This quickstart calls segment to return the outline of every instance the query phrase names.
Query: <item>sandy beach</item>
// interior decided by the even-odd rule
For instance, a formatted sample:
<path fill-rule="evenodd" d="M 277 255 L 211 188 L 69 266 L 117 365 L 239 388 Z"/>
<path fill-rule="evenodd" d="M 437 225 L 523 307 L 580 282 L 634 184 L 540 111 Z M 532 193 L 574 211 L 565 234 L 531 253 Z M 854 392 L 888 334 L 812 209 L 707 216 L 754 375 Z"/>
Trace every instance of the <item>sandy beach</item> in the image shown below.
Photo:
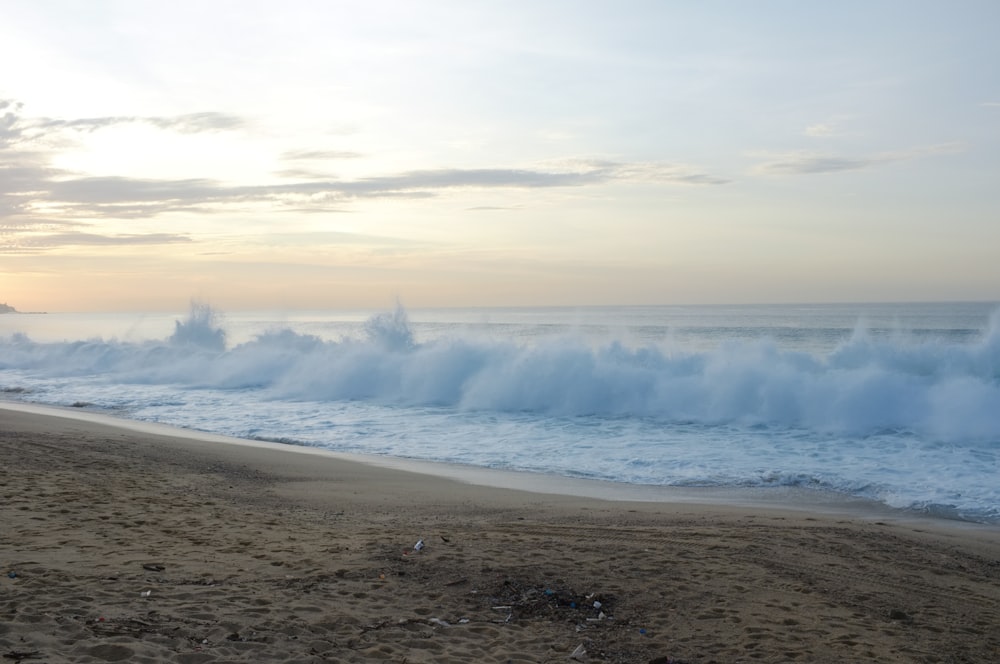
<path fill-rule="evenodd" d="M 1000 529 L 941 521 L 775 509 L 748 504 L 702 505 L 689 502 L 624 502 L 488 487 L 274 446 L 245 446 L 144 432 L 103 424 L 0 407 L 0 655 L 13 662 L 551 662 L 1000 662 Z"/>

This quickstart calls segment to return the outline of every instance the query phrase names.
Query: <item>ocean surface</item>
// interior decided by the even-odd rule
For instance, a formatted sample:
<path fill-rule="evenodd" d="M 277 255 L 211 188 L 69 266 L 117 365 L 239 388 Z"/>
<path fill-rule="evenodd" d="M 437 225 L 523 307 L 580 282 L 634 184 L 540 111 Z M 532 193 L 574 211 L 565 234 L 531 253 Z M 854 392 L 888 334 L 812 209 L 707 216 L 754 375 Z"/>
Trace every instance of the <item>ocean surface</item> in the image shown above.
<path fill-rule="evenodd" d="M 950 518 L 1000 524 L 1000 306 L 991 303 L 442 309 L 438 310 L 219 312 L 197 302 L 180 314 L 7 314 L 0 316 L 0 399 L 73 407 L 233 436 L 367 454 L 422 459 L 647 485 L 730 487 L 795 487 L 870 499 L 896 508 Z"/>

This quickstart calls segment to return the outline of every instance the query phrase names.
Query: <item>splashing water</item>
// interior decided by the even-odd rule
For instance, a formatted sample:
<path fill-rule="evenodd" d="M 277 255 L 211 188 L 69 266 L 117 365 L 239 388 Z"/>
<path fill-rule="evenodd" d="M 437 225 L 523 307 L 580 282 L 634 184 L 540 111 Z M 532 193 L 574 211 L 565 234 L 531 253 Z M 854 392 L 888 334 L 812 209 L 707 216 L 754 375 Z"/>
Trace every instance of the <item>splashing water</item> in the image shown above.
<path fill-rule="evenodd" d="M 169 339 L 170 344 L 176 346 L 192 346 L 209 350 L 224 351 L 226 346 L 226 332 L 218 326 L 218 314 L 210 305 L 192 300 L 188 317 L 185 321 L 176 321 L 174 334 Z"/>

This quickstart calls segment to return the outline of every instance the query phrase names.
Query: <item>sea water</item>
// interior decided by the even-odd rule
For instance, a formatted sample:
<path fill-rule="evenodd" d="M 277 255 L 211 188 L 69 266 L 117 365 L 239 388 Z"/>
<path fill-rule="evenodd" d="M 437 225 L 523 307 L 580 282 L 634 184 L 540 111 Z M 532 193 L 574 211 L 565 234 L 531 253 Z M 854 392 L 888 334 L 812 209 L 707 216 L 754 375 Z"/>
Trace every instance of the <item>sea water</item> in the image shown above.
<path fill-rule="evenodd" d="M 1000 524 L 1000 315 L 994 303 L 913 304 L 504 308 L 319 312 L 219 313 L 200 303 L 180 315 L 6 314 L 0 317 L 0 398 L 74 407 L 245 438 L 369 454 L 421 459 L 646 485 L 733 487 L 800 487 L 871 499 L 896 508 Z"/>

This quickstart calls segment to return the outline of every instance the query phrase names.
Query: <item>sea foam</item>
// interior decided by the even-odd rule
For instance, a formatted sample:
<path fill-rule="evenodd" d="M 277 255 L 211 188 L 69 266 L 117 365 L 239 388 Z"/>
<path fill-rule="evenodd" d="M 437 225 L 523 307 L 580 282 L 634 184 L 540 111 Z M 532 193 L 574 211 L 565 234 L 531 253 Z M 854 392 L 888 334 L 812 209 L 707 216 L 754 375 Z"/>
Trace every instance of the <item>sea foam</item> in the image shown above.
<path fill-rule="evenodd" d="M 265 390 L 270 398 L 318 401 L 360 401 L 407 406 L 437 406 L 466 410 L 534 413 L 553 416 L 643 417 L 661 421 L 773 426 L 862 435 L 903 430 L 946 442 L 1000 438 L 1000 326 L 996 315 L 978 340 L 962 343 L 872 338 L 863 328 L 825 357 L 781 349 L 771 340 L 728 341 L 709 351 L 678 350 L 667 345 L 629 346 L 618 340 L 598 343 L 571 333 L 537 339 L 530 343 L 447 335 L 422 343 L 416 339 L 403 308 L 369 319 L 363 337 L 326 340 L 285 328 L 260 334 L 251 340 L 228 348 L 212 309 L 196 304 L 187 320 L 177 322 L 175 333 L 163 341 L 130 342 L 96 339 L 38 344 L 22 334 L 0 340 L 0 369 L 28 372 L 37 377 L 94 376 L 107 383 L 168 384 L 191 388 L 241 389 L 250 387 Z"/>

